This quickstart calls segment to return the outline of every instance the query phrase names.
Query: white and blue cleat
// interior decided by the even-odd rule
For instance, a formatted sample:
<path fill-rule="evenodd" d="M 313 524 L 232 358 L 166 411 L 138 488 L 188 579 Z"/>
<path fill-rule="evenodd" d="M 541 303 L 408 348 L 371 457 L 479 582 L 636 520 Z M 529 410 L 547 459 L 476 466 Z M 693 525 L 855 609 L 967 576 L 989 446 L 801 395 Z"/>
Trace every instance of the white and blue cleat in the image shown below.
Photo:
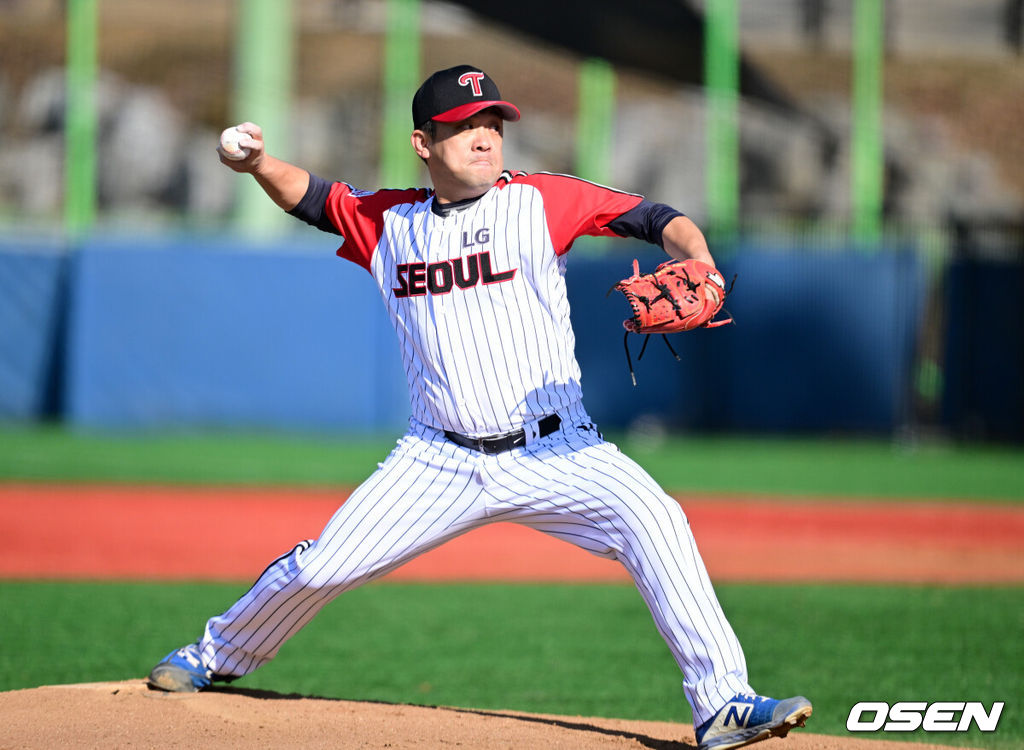
<path fill-rule="evenodd" d="M 199 653 L 198 644 L 193 643 L 171 652 L 154 667 L 148 678 L 149 685 L 168 692 L 197 692 L 209 687 L 213 680 L 212 671 L 204 666 Z"/>
<path fill-rule="evenodd" d="M 778 700 L 753 694 L 737 694 L 710 719 L 695 730 L 699 750 L 727 750 L 746 746 L 773 737 L 785 737 L 793 727 L 803 727 L 812 713 L 812 705 L 807 699 L 801 696 Z"/>

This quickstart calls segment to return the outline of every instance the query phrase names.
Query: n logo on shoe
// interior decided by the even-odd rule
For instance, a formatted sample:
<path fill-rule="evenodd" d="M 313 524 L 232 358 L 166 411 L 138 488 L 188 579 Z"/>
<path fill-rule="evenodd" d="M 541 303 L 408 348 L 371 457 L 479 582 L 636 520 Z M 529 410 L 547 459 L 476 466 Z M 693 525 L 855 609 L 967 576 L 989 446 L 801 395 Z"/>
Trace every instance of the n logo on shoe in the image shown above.
<path fill-rule="evenodd" d="M 728 727 L 731 721 L 735 726 L 745 727 L 752 708 L 750 704 L 734 704 L 729 706 L 724 718 L 723 726 Z"/>

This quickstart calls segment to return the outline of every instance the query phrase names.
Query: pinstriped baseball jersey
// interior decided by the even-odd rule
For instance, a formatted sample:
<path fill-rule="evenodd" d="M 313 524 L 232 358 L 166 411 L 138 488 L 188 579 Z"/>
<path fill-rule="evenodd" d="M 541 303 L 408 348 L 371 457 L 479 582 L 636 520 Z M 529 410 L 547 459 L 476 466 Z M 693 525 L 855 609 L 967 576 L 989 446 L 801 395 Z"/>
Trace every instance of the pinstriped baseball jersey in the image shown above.
<path fill-rule="evenodd" d="M 579 401 L 582 396 L 564 280 L 566 253 L 580 235 L 614 236 L 606 225 L 641 202 L 642 198 L 565 175 L 504 172 L 493 188 L 479 198 L 445 210 L 435 204 L 434 194 L 426 189 L 361 192 L 344 183 L 334 183 L 327 200 L 327 215 L 346 240 L 337 253 L 365 267 L 376 280 L 399 340 L 410 393 L 413 418 L 425 424 L 473 436 L 507 432 Z"/>
<path fill-rule="evenodd" d="M 276 656 L 278 649 L 334 597 L 377 578 L 461 534 L 498 520 L 520 523 L 622 564 L 630 573 L 684 677 L 683 687 L 697 723 L 707 721 L 737 693 L 750 692 L 743 652 L 718 603 L 681 507 L 641 468 L 600 436 L 583 406 L 565 288 L 566 254 L 578 236 L 612 234 L 611 226 L 631 232 L 626 216 L 643 199 L 563 175 L 503 173 L 495 185 L 479 198 L 440 208 L 429 190 L 358 192 L 346 184 L 320 181 L 310 189 L 323 201 L 329 223 L 316 225 L 346 237 L 339 254 L 365 267 L 376 280 L 401 344 L 413 409 L 409 430 L 378 470 L 353 492 L 314 541 L 302 543 L 273 563 L 228 611 L 209 620 L 199 645 L 204 665 L 217 675 L 245 675 Z M 493 455 L 466 446 L 452 435 L 491 436 L 523 427 L 522 441 Z M 541 433 L 538 420 L 557 415 L 554 429 Z"/>

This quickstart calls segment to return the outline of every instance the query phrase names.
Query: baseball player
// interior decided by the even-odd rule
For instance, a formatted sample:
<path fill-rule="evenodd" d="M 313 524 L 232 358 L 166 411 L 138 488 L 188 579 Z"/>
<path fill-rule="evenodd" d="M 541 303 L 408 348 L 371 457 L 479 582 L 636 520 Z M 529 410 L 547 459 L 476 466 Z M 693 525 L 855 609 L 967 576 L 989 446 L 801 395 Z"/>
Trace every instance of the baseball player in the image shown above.
<path fill-rule="evenodd" d="M 149 684 L 162 690 L 192 692 L 250 673 L 266 662 L 329 601 L 468 531 L 496 521 L 517 522 L 622 564 L 631 575 L 683 675 L 683 691 L 692 708 L 700 748 L 733 748 L 788 731 L 811 715 L 811 703 L 802 697 L 777 700 L 757 695 L 748 682 L 743 651 L 718 602 L 682 509 L 644 470 L 603 438 L 584 407 L 565 286 L 566 262 L 574 240 L 582 235 L 632 237 L 658 244 L 673 258 L 714 262 L 701 232 L 690 219 L 670 207 L 570 176 L 505 170 L 502 153 L 503 123 L 520 120 L 520 110 L 502 98 L 493 80 L 477 67 L 462 65 L 431 74 L 414 95 L 411 146 L 426 164 L 433 188 L 361 191 L 343 182 L 330 182 L 268 154 L 257 124 L 241 124 L 244 159 L 221 151 L 221 162 L 236 171 L 251 174 L 276 204 L 294 216 L 343 239 L 338 255 L 363 267 L 376 283 L 399 340 L 411 401 L 409 428 L 377 470 L 342 504 L 316 540 L 303 541 L 271 563 L 248 592 L 224 613 L 210 618 L 199 640 L 169 654 L 150 672 Z"/>

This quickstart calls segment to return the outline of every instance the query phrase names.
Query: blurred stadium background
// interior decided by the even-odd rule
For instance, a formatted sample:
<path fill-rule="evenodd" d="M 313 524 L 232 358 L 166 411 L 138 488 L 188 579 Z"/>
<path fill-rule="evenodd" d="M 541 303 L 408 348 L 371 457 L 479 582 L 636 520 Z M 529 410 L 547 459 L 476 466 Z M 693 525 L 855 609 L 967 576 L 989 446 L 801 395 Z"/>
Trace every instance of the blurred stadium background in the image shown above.
<path fill-rule="evenodd" d="M 77 429 L 393 432 L 401 429 L 409 410 L 397 350 L 380 305 L 360 270 L 334 258 L 335 241 L 284 216 L 245 179 L 220 166 L 214 152 L 220 129 L 246 119 L 265 125 L 270 151 L 321 174 L 369 189 L 426 181 L 407 144 L 411 93 L 429 71 L 466 61 L 484 68 L 525 115 L 506 135 L 507 166 L 574 173 L 677 206 L 707 230 L 721 267 L 739 278 L 730 306 L 738 325 L 679 338 L 681 364 L 653 341 L 631 387 L 621 341 L 625 304 L 604 292 L 628 271 L 634 254 L 652 266 L 660 253 L 625 242 L 579 242 L 568 278 L 589 410 L 608 428 L 736 433 L 857 435 L 1019 442 L 1024 436 L 1024 27 L 1021 0 L 642 0 L 578 4 L 411 0 L 1 0 L 0 10 L 0 422 L 17 425 L 54 422 Z"/>

